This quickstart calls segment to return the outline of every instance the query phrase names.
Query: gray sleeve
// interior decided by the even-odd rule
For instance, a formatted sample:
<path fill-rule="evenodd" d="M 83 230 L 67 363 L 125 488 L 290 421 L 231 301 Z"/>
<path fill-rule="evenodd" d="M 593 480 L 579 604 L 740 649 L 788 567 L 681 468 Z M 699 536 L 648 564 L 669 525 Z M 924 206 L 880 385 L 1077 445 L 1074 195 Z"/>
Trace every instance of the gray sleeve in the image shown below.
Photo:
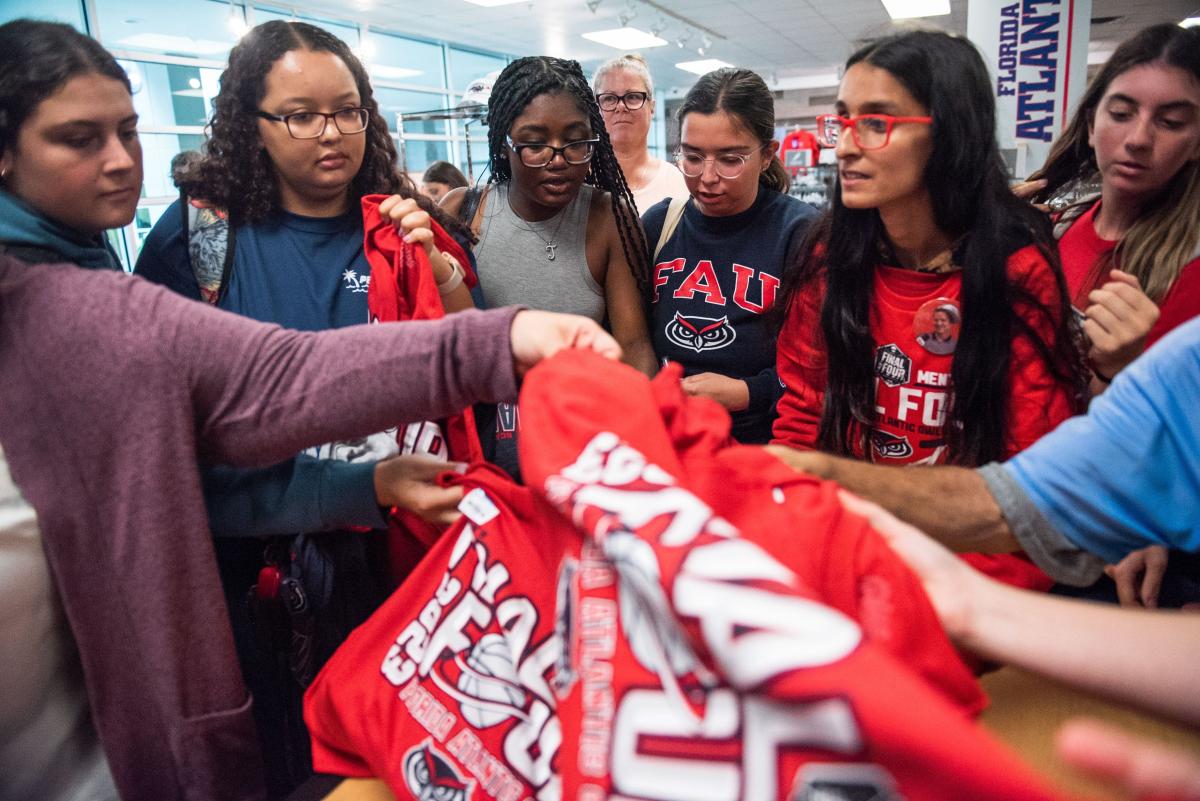
<path fill-rule="evenodd" d="M 1055 529 L 1023 490 L 999 464 L 993 462 L 977 469 L 977 473 L 982 477 L 1019 544 L 1037 566 L 1058 582 L 1077 587 L 1089 586 L 1102 575 L 1105 562 L 1095 555 L 1081 549 Z"/>

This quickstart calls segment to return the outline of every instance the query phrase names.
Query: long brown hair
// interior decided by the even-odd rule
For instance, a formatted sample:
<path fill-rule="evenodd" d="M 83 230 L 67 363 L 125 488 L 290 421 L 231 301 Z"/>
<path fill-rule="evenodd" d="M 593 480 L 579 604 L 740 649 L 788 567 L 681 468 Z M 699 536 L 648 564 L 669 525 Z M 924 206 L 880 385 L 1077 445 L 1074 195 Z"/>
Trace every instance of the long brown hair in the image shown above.
<path fill-rule="evenodd" d="M 1183 70 L 1200 84 L 1200 28 L 1185 29 L 1173 24 L 1163 24 L 1146 28 L 1120 45 L 1090 83 L 1067 129 L 1054 144 L 1043 168 L 1032 175 L 1030 179 L 1044 179 L 1049 183 L 1034 200 L 1045 202 L 1071 185 L 1095 180 L 1098 176 L 1098 165 L 1088 139 L 1100 101 L 1118 76 L 1137 66 L 1160 63 Z M 1196 256 L 1200 238 L 1200 159 L 1193 159 L 1182 168 L 1145 207 L 1137 220 L 1121 238 L 1110 257 L 1090 267 L 1093 276 L 1103 273 L 1115 262 L 1124 271 L 1136 276 L 1150 299 L 1160 301 L 1178 277 L 1184 265 Z"/>

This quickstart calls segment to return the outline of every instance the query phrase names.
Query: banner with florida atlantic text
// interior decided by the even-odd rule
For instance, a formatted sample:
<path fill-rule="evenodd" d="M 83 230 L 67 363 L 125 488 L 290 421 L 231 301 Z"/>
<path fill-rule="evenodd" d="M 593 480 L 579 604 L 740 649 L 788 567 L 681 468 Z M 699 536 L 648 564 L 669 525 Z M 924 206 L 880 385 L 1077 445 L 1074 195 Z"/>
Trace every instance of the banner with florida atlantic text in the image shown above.
<path fill-rule="evenodd" d="M 1092 0 L 968 0 L 968 37 L 982 52 L 992 78 L 997 107 L 997 135 L 1001 149 L 1016 178 L 1024 178 L 1044 164 L 1053 140 L 1064 130 L 1086 86 L 1087 56 Z"/>

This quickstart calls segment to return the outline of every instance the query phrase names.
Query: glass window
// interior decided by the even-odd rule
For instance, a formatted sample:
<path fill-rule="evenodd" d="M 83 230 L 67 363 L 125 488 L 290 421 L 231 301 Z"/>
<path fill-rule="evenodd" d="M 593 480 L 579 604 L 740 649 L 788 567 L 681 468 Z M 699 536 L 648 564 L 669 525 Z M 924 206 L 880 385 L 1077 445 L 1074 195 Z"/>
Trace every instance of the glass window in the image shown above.
<path fill-rule="evenodd" d="M 460 96 L 474 79 L 483 77 L 494 71 L 502 70 L 506 65 L 506 60 L 501 56 L 451 48 L 449 48 L 449 69 L 452 82 L 452 89 Z"/>
<path fill-rule="evenodd" d="M 0 24 L 20 18 L 27 18 L 63 22 L 71 25 L 81 32 L 86 32 L 83 19 L 82 4 L 79 0 L 5 0 L 0 5 Z"/>
<path fill-rule="evenodd" d="M 358 26 L 344 22 L 333 21 L 305 15 L 299 15 L 289 11 L 254 5 L 251 22 L 254 26 L 273 19 L 280 19 L 286 21 L 301 21 L 323 28 L 338 37 L 353 49 L 357 49 L 359 45 L 359 35 Z"/>
<path fill-rule="evenodd" d="M 244 24 L 241 7 L 231 7 L 230 3 L 210 0 L 194 0 L 184 3 L 148 3 L 143 0 L 95 0 L 98 32 L 102 43 L 110 49 L 141 52 L 224 61 L 238 36 L 230 17 L 239 24 Z"/>
<path fill-rule="evenodd" d="M 367 30 L 362 54 L 373 80 L 395 82 L 441 88 L 446 88 L 442 46 L 374 31 Z"/>
<path fill-rule="evenodd" d="M 133 91 L 134 106 L 139 115 L 141 127 L 188 126 L 203 126 L 207 123 L 214 99 L 219 89 L 220 70 L 211 68 L 137 61 L 120 60 L 119 62 L 129 76 Z"/>
<path fill-rule="evenodd" d="M 437 161 L 448 160 L 449 146 L 449 141 L 425 140 L 406 140 L 404 157 L 402 161 L 406 171 L 412 174 L 422 173 L 431 163 Z"/>
<path fill-rule="evenodd" d="M 397 112 L 411 112 L 437 110 L 445 109 L 448 101 L 445 95 L 394 89 L 375 85 L 374 90 L 380 109 L 380 113 L 384 115 L 389 128 L 393 133 L 397 132 L 396 117 Z M 423 134 L 444 135 L 448 132 L 446 120 L 405 120 L 404 129 L 406 134 L 418 133 Z"/>
<path fill-rule="evenodd" d="M 458 158 L 457 165 L 469 180 L 475 181 L 489 172 L 488 146 L 486 132 L 486 128 L 473 126 L 470 143 L 470 164 L 468 164 L 466 142 L 460 141 L 457 146 Z"/>

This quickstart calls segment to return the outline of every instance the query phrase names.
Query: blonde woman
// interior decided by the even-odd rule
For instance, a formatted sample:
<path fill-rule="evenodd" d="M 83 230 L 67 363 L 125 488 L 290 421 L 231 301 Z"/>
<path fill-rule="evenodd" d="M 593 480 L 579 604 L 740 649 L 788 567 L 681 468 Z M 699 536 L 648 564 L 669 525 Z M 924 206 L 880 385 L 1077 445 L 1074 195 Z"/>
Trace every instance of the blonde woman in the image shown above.
<path fill-rule="evenodd" d="M 618 162 L 633 195 L 638 211 L 642 213 L 663 199 L 686 196 L 688 192 L 683 176 L 675 166 L 652 156 L 646 146 L 654 108 L 653 83 L 644 58 L 636 54 L 628 54 L 607 61 L 598 68 L 593 79 L 593 87 L 605 126 L 617 157 Z"/>

